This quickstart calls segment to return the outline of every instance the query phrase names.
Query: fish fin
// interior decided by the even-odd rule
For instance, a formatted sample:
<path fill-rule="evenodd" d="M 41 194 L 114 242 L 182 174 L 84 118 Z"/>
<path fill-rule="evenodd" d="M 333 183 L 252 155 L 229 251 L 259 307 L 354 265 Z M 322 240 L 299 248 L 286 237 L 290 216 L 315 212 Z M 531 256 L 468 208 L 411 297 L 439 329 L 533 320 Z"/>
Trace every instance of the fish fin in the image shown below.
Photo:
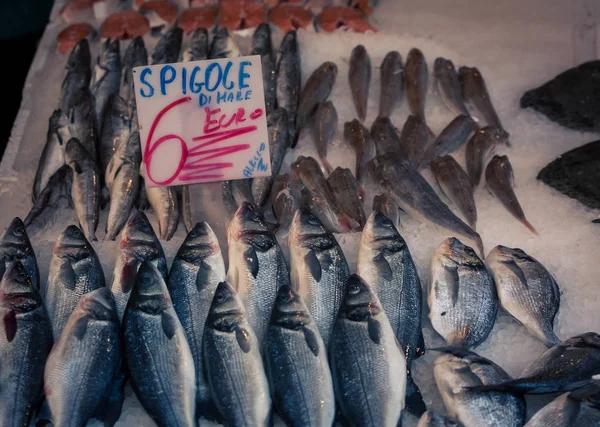
<path fill-rule="evenodd" d="M 315 356 L 318 356 L 319 352 L 319 343 L 316 334 L 310 329 L 306 327 L 303 327 L 303 331 L 306 343 L 311 351 Z"/>
<path fill-rule="evenodd" d="M 113 176 L 113 180 L 117 180 L 116 179 L 121 170 L 123 165 L 125 164 L 123 163 L 121 163 L 118 167 L 116 171 L 114 172 Z"/>
<path fill-rule="evenodd" d="M 414 354 L 415 360 L 426 353 L 425 343 L 423 334 L 421 329 L 419 332 L 419 337 L 417 345 L 416 345 Z"/>
<path fill-rule="evenodd" d="M 196 287 L 199 292 L 204 286 L 207 282 L 208 276 L 213 268 L 209 264 L 204 261 L 201 261 L 200 264 L 198 272 L 196 278 Z"/>
<path fill-rule="evenodd" d="M 73 326 L 74 336 L 80 341 L 83 339 L 86 333 L 89 320 L 89 319 L 88 315 L 85 315 L 77 320 Z"/>
<path fill-rule="evenodd" d="M 259 270 L 259 266 L 258 259 L 255 248 L 251 246 L 244 252 L 244 259 L 253 277 L 256 278 L 258 274 Z"/>
<path fill-rule="evenodd" d="M 405 409 L 412 414 L 419 417 L 426 411 L 426 406 L 423 400 L 422 395 L 418 387 L 414 381 L 411 374 L 408 372 L 407 378 L 405 400 Z"/>
<path fill-rule="evenodd" d="M 538 236 L 539 236 L 539 233 L 537 231 L 529 221 L 525 218 L 523 218 L 521 222 L 533 233 Z"/>
<path fill-rule="evenodd" d="M 60 268 L 59 277 L 63 278 L 63 283 L 64 287 L 70 290 L 74 290 L 77 282 L 75 273 L 72 266 L 71 262 L 67 260 L 67 261 L 62 264 Z"/>
<path fill-rule="evenodd" d="M 235 332 L 236 334 L 236 339 L 241 349 L 244 353 L 248 353 L 251 349 L 251 345 L 250 336 L 248 331 L 242 328 L 238 327 Z"/>
<path fill-rule="evenodd" d="M 522 270 L 514 260 L 509 260 L 503 261 L 505 260 L 501 261 L 500 262 L 500 263 L 507 267 L 518 279 L 521 283 L 526 289 L 530 287 L 529 286 L 526 278 L 523 271 Z"/>
<path fill-rule="evenodd" d="M 122 290 L 125 293 L 130 293 L 133 288 L 134 283 L 137 272 L 137 263 L 133 260 L 127 260 L 121 272 L 121 276 Z"/>
<path fill-rule="evenodd" d="M 3 319 L 3 325 L 7 341 L 12 342 L 16 335 L 17 330 L 17 326 L 16 313 L 12 310 L 10 310 L 4 314 Z"/>
<path fill-rule="evenodd" d="M 326 253 L 321 253 L 318 257 L 322 270 L 329 270 L 332 265 L 333 265 L 334 261 L 330 255 Z"/>
<path fill-rule="evenodd" d="M 381 343 L 382 331 L 381 325 L 379 321 L 378 321 L 372 317 L 369 317 L 368 324 L 368 328 L 369 336 L 374 343 L 379 344 Z"/>
<path fill-rule="evenodd" d="M 164 310 L 161 315 L 161 324 L 163 331 L 169 340 L 173 338 L 176 332 L 177 326 L 176 320 L 171 314 Z"/>
<path fill-rule="evenodd" d="M 446 279 L 451 297 L 453 307 L 456 305 L 458 299 L 459 285 L 459 278 L 458 271 L 457 267 L 443 265 L 446 271 Z"/>
<path fill-rule="evenodd" d="M 322 270 L 321 265 L 318 259 L 314 250 L 310 249 L 308 253 L 305 255 L 304 260 L 311 274 L 316 281 L 320 282 L 322 275 Z"/>
<path fill-rule="evenodd" d="M 382 253 L 377 254 L 373 259 L 374 266 L 377 268 L 378 273 L 387 281 L 391 281 L 393 277 L 393 273 L 391 268 L 388 262 Z"/>

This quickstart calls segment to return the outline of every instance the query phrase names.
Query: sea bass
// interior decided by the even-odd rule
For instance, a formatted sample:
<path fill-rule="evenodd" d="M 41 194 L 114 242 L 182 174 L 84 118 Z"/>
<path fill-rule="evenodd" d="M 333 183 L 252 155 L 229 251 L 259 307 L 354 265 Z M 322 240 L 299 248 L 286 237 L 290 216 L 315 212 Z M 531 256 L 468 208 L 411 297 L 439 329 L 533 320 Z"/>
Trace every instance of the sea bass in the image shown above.
<path fill-rule="evenodd" d="M 367 105 L 370 81 L 371 77 L 371 61 L 368 53 L 363 45 L 357 45 L 351 52 L 349 68 L 349 84 L 351 91 L 352 98 L 355 109 L 360 122 L 364 122 L 367 114 Z"/>
<path fill-rule="evenodd" d="M 508 141 L 505 136 L 504 131 L 495 127 L 487 126 L 477 130 L 467 143 L 465 150 L 465 159 L 467 172 L 472 185 L 475 187 L 479 185 L 483 169 L 484 161 L 486 156 L 493 153 L 497 145 L 505 144 L 508 145 Z"/>
<path fill-rule="evenodd" d="M 337 131 L 338 121 L 337 113 L 335 107 L 331 101 L 326 101 L 318 104 L 311 121 L 312 134 L 316 149 L 322 163 L 327 173 L 331 172 L 332 168 L 327 159 L 327 155 L 328 147 Z"/>
<path fill-rule="evenodd" d="M 469 112 L 467 109 L 463 99 L 458 73 L 452 61 L 442 57 L 437 57 L 434 63 L 434 68 L 435 88 L 441 100 L 450 111 L 456 115 L 461 115 L 469 116 Z"/>
<path fill-rule="evenodd" d="M 117 95 L 120 89 L 121 77 L 120 43 L 118 39 L 106 39 L 103 44 L 95 66 L 93 78 L 91 84 L 91 91 L 94 98 L 95 106 L 96 127 L 99 128 L 102 120 L 105 106 L 108 101 L 113 95 Z"/>
<path fill-rule="evenodd" d="M 208 58 L 211 59 L 228 58 L 240 56 L 240 52 L 238 48 L 234 42 L 227 28 L 224 27 L 218 30 L 218 32 L 214 36 L 210 48 Z"/>
<path fill-rule="evenodd" d="M 197 28 L 192 35 L 188 46 L 183 54 L 183 62 L 196 61 L 201 60 L 205 60 L 208 58 L 209 48 L 209 36 L 208 32 L 206 28 Z"/>
<path fill-rule="evenodd" d="M 127 140 L 130 134 L 130 120 L 128 108 L 126 103 L 119 95 L 112 95 L 108 100 L 105 108 L 101 126 L 99 145 L 98 146 L 99 164 L 100 172 L 103 177 L 111 160 L 122 143 Z"/>
<path fill-rule="evenodd" d="M 133 77 L 133 68 L 140 66 L 144 66 L 148 64 L 148 56 L 143 37 L 139 36 L 133 39 L 126 48 L 123 58 L 122 81 L 120 91 L 120 96 L 128 103 L 128 107 L 132 101 L 135 105 L 135 99 Z"/>
<path fill-rule="evenodd" d="M 183 35 L 183 30 L 179 27 L 173 27 L 164 34 L 159 40 L 151 56 L 151 64 L 166 64 L 178 62 L 180 53 Z"/>
<path fill-rule="evenodd" d="M 180 214 L 179 203 L 179 199 L 176 187 L 150 187 L 146 186 L 145 189 L 146 194 L 158 221 L 159 226 L 159 230 L 158 234 L 161 240 L 169 241 L 176 231 L 179 221 Z M 146 180 L 145 167 L 143 163 L 140 168 L 140 175 Z"/>
<path fill-rule="evenodd" d="M 83 88 L 76 93 L 73 98 L 73 106 L 68 112 L 68 118 L 69 122 L 68 129 L 68 136 L 72 138 L 76 138 L 85 149 L 91 159 L 96 161 L 97 157 L 97 129 L 95 121 L 94 103 L 92 94 L 88 88 Z"/>
<path fill-rule="evenodd" d="M 81 89 L 89 87 L 92 73 L 91 66 L 91 54 L 88 40 L 84 38 L 78 42 L 70 52 L 66 68 L 66 75 L 62 82 L 61 95 L 59 103 L 59 108 L 67 115 L 74 104 L 74 96 Z"/>
<path fill-rule="evenodd" d="M 4 273 L 12 263 L 19 261 L 25 269 L 30 280 L 35 288 L 39 291 L 40 285 L 39 270 L 35 254 L 22 220 L 18 217 L 14 217 L 0 236 L 0 280 Z"/>
<path fill-rule="evenodd" d="M 408 104 L 412 115 L 419 117 L 425 120 L 424 110 L 428 83 L 428 66 L 423 54 L 418 48 L 412 48 L 409 53 L 405 64 L 404 75 L 405 87 Z"/>
<path fill-rule="evenodd" d="M 394 107 L 399 104 L 402 98 L 404 90 L 404 70 L 401 55 L 396 51 L 391 51 L 386 54 L 381 65 L 380 70 L 381 90 L 378 116 L 383 117 L 389 117 L 393 111 Z"/>
<path fill-rule="evenodd" d="M 249 55 L 260 55 L 261 59 L 265 107 L 265 112 L 267 116 L 275 109 L 277 100 L 276 97 L 276 67 L 272 44 L 271 31 L 269 23 L 265 22 L 258 25 L 252 37 L 252 49 Z"/>
<path fill-rule="evenodd" d="M 283 37 L 277 57 L 276 66 L 276 89 L 277 103 L 280 108 L 284 108 L 287 112 L 290 137 L 293 149 L 297 142 L 296 133 L 296 112 L 297 112 L 301 88 L 301 64 L 296 34 L 296 30 L 291 30 Z"/>

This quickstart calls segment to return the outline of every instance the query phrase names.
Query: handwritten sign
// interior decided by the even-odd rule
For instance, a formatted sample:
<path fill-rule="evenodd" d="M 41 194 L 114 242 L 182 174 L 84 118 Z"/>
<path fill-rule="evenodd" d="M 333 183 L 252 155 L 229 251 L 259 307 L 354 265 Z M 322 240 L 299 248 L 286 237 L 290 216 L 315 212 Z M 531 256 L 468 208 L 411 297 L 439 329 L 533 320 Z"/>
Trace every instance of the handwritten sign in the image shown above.
<path fill-rule="evenodd" d="M 271 170 L 260 55 L 243 57 L 137 67 L 133 70 L 138 119 L 147 187 L 153 187 L 247 178 L 271 175 Z"/>

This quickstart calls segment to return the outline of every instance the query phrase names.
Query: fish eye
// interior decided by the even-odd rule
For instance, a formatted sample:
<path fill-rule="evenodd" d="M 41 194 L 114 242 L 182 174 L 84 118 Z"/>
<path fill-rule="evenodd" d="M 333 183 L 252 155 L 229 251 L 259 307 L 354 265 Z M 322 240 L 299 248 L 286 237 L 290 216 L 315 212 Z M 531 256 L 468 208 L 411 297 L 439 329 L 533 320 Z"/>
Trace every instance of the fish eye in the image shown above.
<path fill-rule="evenodd" d="M 190 237 L 195 238 L 199 236 L 199 231 L 196 229 L 192 229 L 194 230 L 190 231 L 189 235 Z"/>
<path fill-rule="evenodd" d="M 307 219 L 308 224 L 315 226 L 317 226 L 319 225 L 319 221 L 315 216 L 311 215 L 309 215 Z"/>
<path fill-rule="evenodd" d="M 227 293 L 223 291 L 224 292 L 219 292 L 215 295 L 215 299 L 217 303 L 222 303 L 226 301 L 227 299 Z"/>
<path fill-rule="evenodd" d="M 152 278 L 150 274 L 148 273 L 142 273 L 140 279 L 141 283 L 145 285 L 147 285 L 151 284 L 152 280 Z"/>
<path fill-rule="evenodd" d="M 146 222 L 142 222 L 140 225 L 140 229 L 145 232 L 148 232 L 150 228 L 150 225 Z"/>
<path fill-rule="evenodd" d="M 20 227 L 15 228 L 13 232 L 14 235 L 19 237 L 23 236 L 23 235 L 25 231 L 23 227 L 22 226 L 18 226 Z"/>
<path fill-rule="evenodd" d="M 79 229 L 74 227 L 71 227 L 67 232 L 68 236 L 71 237 L 80 237 L 81 235 L 81 233 Z"/>
<path fill-rule="evenodd" d="M 348 290 L 349 294 L 353 295 L 357 295 L 360 291 L 360 287 L 356 284 L 351 284 Z"/>

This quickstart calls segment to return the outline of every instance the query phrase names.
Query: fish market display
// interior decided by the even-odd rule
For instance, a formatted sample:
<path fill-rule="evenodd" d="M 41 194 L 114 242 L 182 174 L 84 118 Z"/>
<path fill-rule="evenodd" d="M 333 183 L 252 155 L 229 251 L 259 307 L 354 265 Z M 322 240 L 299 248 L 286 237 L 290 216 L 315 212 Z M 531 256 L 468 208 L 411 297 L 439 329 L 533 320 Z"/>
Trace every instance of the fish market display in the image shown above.
<path fill-rule="evenodd" d="M 493 280 L 484 263 L 477 255 L 473 249 L 463 244 L 457 238 L 448 238 L 438 248 L 431 261 L 430 280 L 427 299 L 430 310 L 429 316 L 433 327 L 445 340 L 448 345 L 468 348 L 475 347 L 480 344 L 486 339 L 494 324 L 498 307 L 498 298 Z"/>
<path fill-rule="evenodd" d="M 373 196 L 372 210 L 380 213 L 391 221 L 395 228 L 400 228 L 400 210 L 398 206 L 391 200 L 391 198 L 384 193 Z"/>
<path fill-rule="evenodd" d="M 95 111 L 96 123 L 98 127 L 102 119 L 105 107 L 108 101 L 111 97 L 119 92 L 121 80 L 121 68 L 120 45 L 118 39 L 107 39 L 102 46 L 94 71 L 91 87 L 92 94 L 95 102 Z"/>
<path fill-rule="evenodd" d="M 357 119 L 353 119 L 352 121 L 344 123 L 344 137 L 350 148 L 354 151 L 356 159 L 355 176 L 360 185 L 367 174 L 367 162 L 375 156 L 375 146 L 371 137 L 369 130 L 360 123 Z M 364 198 L 364 189 L 361 188 L 361 198 Z"/>
<path fill-rule="evenodd" d="M 0 311 L 3 321 L 2 333 L 0 333 L 0 359 L 2 363 L 0 370 L 0 425 L 28 425 L 42 396 L 44 365 L 47 356 L 52 346 L 52 333 L 49 319 L 37 288 L 29 277 L 25 268 L 19 261 L 14 261 L 7 269 L 0 282 L 0 291 L 2 295 L 0 302 Z"/>
<path fill-rule="evenodd" d="M 378 117 L 389 117 L 397 104 L 401 101 L 404 91 L 404 70 L 400 53 L 395 51 L 391 51 L 386 54 L 380 68 L 381 90 Z"/>
<path fill-rule="evenodd" d="M 269 384 L 265 373 L 258 341 L 247 318 L 243 303 L 233 288 L 226 282 L 222 282 L 218 286 L 209 311 L 204 336 L 204 357 L 211 396 L 221 416 L 228 425 L 241 425 L 250 423 L 259 426 L 268 426 L 271 414 L 271 401 L 269 393 Z"/>
<path fill-rule="evenodd" d="M 19 261 L 25 269 L 29 279 L 36 290 L 40 290 L 40 279 L 38 266 L 35 254 L 22 220 L 15 216 L 0 235 L 0 279 L 10 265 Z"/>
<path fill-rule="evenodd" d="M 309 425 L 328 426 L 333 424 L 335 413 L 335 402 L 333 386 L 325 346 L 317 328 L 302 298 L 290 286 L 282 286 L 278 291 L 265 341 L 265 358 L 273 404 L 279 414 L 288 425 Z"/>
<path fill-rule="evenodd" d="M 258 26 L 254 32 L 252 40 L 252 49 L 249 55 L 260 55 L 262 68 L 265 105 L 265 111 L 268 116 L 274 109 L 276 105 L 276 79 L 275 60 L 272 43 L 270 27 L 268 23 L 263 23 Z"/>
<path fill-rule="evenodd" d="M 474 187 L 478 186 L 480 181 L 483 170 L 485 158 L 495 151 L 496 146 L 503 144 L 508 144 L 505 132 L 500 129 L 491 126 L 487 126 L 477 130 L 467 143 L 465 150 L 465 157 L 466 167 L 470 182 Z"/>
<path fill-rule="evenodd" d="M 302 200 L 301 190 L 302 192 L 302 184 L 295 180 L 288 174 L 277 175 L 272 185 L 271 192 L 271 201 L 273 213 L 278 221 L 279 225 L 277 232 L 279 234 L 287 235 L 295 211 L 301 207 Z"/>
<path fill-rule="evenodd" d="M 288 120 L 290 139 L 293 147 L 297 144 L 296 131 L 296 114 L 300 97 L 301 83 L 301 65 L 296 33 L 295 29 L 286 33 L 282 40 L 280 48 L 277 56 L 276 69 L 276 93 L 278 106 L 285 109 L 288 115 Z"/>
<path fill-rule="evenodd" d="M 522 324 L 535 336 L 549 347 L 556 345 L 560 341 L 553 331 L 553 322 L 559 308 L 560 298 L 560 291 L 558 285 L 552 276 L 541 263 L 518 248 L 514 249 L 498 245 L 486 256 L 486 263 L 490 268 L 494 278 L 500 302 L 503 308 Z"/>
<path fill-rule="evenodd" d="M 331 101 L 326 101 L 318 104 L 318 105 L 314 112 L 311 123 L 313 139 L 315 143 L 316 149 L 327 173 L 331 172 L 332 168 L 327 159 L 327 154 L 328 146 L 332 140 L 336 132 L 338 124 L 338 117 L 335 107 Z"/>
<path fill-rule="evenodd" d="M 408 54 L 405 65 L 404 72 L 404 77 L 406 96 L 409 107 L 412 115 L 425 119 L 425 101 L 428 84 L 428 68 L 426 60 L 421 50 L 413 47 Z"/>
<path fill-rule="evenodd" d="M 344 212 L 347 215 L 359 224 L 359 229 L 362 229 L 366 221 L 366 217 L 360 196 L 360 190 L 357 182 L 350 169 L 339 167 L 332 171 L 327 180 L 328 183 L 334 195 L 337 204 Z"/>
<path fill-rule="evenodd" d="M 367 114 L 367 104 L 371 74 L 371 61 L 368 53 L 364 46 L 358 45 L 351 51 L 349 71 L 349 85 L 351 89 L 352 98 L 356 112 L 360 122 L 364 122 Z"/>
<path fill-rule="evenodd" d="M 331 368 L 338 406 L 345 418 L 359 426 L 396 426 L 403 408 L 406 385 L 406 360 L 397 345 L 395 336 L 386 314 L 382 309 L 379 300 L 366 283 L 358 275 L 351 275 L 348 279 L 343 303 L 331 337 Z M 361 381 L 353 380 L 360 377 Z"/>
<path fill-rule="evenodd" d="M 435 88 L 440 98 L 449 110 L 456 115 L 462 115 L 469 116 L 469 112 L 466 107 L 463 98 L 459 76 L 452 61 L 442 57 L 437 57 L 434 63 L 434 68 Z"/>

